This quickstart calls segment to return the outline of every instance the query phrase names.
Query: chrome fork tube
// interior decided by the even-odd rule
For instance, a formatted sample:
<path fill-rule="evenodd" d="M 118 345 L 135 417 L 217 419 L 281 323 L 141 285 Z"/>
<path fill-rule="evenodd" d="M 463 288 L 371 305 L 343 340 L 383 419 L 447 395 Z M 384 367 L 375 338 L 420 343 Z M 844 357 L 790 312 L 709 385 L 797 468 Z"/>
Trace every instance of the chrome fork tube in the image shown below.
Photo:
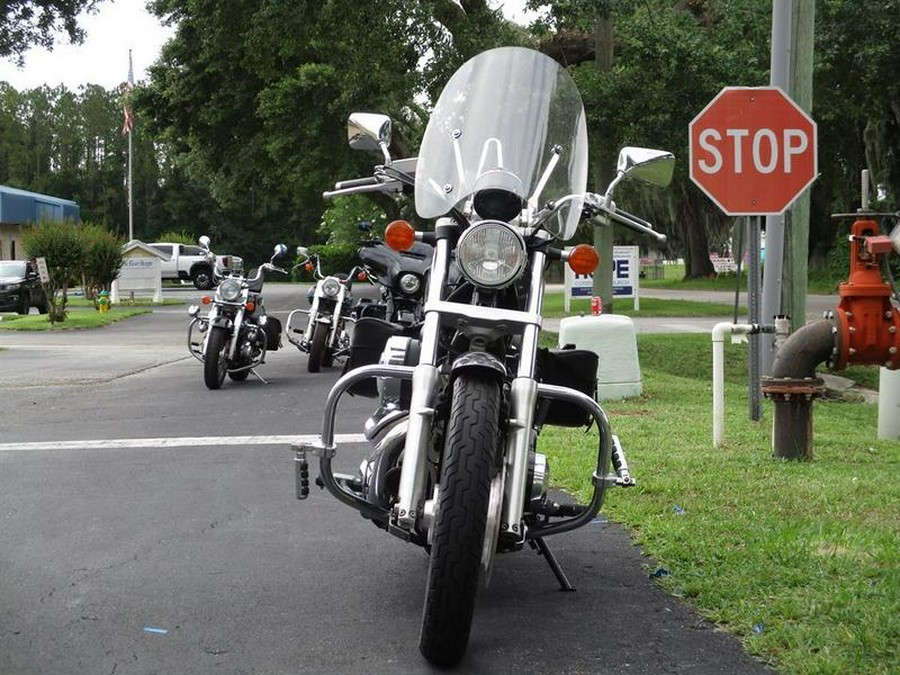
<path fill-rule="evenodd" d="M 510 404 L 505 455 L 508 468 L 508 479 L 506 483 L 504 503 L 501 518 L 501 531 L 512 533 L 520 538 L 524 536 L 521 525 L 524 508 L 528 476 L 528 459 L 537 393 L 537 383 L 535 379 L 535 365 L 540 327 L 536 325 L 528 325 L 524 328 L 521 353 L 516 376 L 511 385 L 510 394 Z M 542 277 L 546 254 L 537 250 L 533 255 L 527 311 L 540 317 L 544 287 Z"/>
<path fill-rule="evenodd" d="M 408 531 L 414 530 L 418 516 L 418 505 L 422 500 L 425 487 L 427 449 L 431 423 L 434 411 L 433 402 L 439 379 L 439 372 L 436 364 L 440 323 L 440 317 L 437 311 L 426 312 L 421 335 L 420 361 L 413 371 L 410 411 L 398 492 L 398 501 L 394 509 L 397 524 Z M 436 243 L 426 303 L 440 302 L 450 259 L 449 241 L 440 238 Z"/>
<path fill-rule="evenodd" d="M 228 355 L 228 360 L 230 361 L 234 358 L 237 348 L 240 333 L 240 329 L 242 325 L 245 312 L 243 304 L 238 310 L 235 316 L 232 326 L 232 333 Z"/>

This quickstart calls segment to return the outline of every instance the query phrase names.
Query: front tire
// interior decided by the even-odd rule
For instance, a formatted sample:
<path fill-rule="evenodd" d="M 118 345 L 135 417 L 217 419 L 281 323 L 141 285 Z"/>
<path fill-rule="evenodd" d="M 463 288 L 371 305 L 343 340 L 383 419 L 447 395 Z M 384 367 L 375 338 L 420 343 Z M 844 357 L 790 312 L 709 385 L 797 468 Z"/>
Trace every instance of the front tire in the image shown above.
<path fill-rule="evenodd" d="M 308 372 L 313 373 L 319 372 L 323 363 L 325 357 L 326 345 L 330 326 L 317 322 L 314 327 L 308 358 Z"/>
<path fill-rule="evenodd" d="M 500 387 L 498 381 L 486 373 L 464 371 L 454 382 L 450 417 L 447 428 L 440 482 L 440 491 L 434 524 L 424 610 L 419 649 L 427 660 L 436 666 L 451 666 L 462 658 L 468 642 L 478 585 L 492 477 L 499 440 Z"/>
<path fill-rule="evenodd" d="M 214 285 L 212 269 L 208 267 L 204 266 L 194 270 L 192 274 L 192 281 L 195 287 L 199 290 L 208 290 L 212 289 Z"/>
<path fill-rule="evenodd" d="M 222 327 L 212 327 L 209 335 L 204 362 L 204 382 L 209 389 L 214 390 L 221 388 L 227 372 L 227 352 L 229 341 L 229 331 Z"/>
<path fill-rule="evenodd" d="M 29 314 L 31 304 L 29 296 L 23 292 L 17 312 L 20 315 L 25 315 Z"/>

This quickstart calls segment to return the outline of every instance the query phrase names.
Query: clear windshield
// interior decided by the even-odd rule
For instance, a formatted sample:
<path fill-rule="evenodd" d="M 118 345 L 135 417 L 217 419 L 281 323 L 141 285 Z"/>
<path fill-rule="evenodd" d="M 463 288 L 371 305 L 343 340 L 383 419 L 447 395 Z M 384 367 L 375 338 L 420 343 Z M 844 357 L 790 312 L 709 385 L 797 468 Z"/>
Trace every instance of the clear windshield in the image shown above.
<path fill-rule="evenodd" d="M 567 195 L 581 195 L 585 192 L 587 172 L 587 133 L 581 97 L 571 76 L 554 60 L 538 52 L 518 47 L 506 47 L 487 51 L 466 62 L 453 76 L 444 89 L 431 116 L 421 145 L 416 174 L 415 199 L 417 213 L 424 218 L 434 218 L 448 213 L 453 207 L 462 208 L 475 192 L 486 187 L 507 190 L 536 206 Z M 558 233 L 565 238 L 572 236 L 581 214 L 581 200 L 571 203 Z M 548 176 L 548 166 L 553 166 L 554 151 L 560 154 Z"/>

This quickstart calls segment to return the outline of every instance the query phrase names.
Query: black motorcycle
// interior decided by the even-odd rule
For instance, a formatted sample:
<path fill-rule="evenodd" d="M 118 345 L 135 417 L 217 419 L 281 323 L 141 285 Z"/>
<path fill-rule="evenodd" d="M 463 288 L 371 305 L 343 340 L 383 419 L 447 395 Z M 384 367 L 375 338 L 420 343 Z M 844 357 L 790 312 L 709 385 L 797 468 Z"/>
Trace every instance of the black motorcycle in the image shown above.
<path fill-rule="evenodd" d="M 264 309 L 262 291 L 265 270 L 269 270 L 287 274 L 286 270 L 276 266 L 273 262 L 287 252 L 286 245 L 278 244 L 270 261 L 261 265 L 252 277 L 246 278 L 240 269 L 232 269 L 229 275 L 217 277 L 218 285 L 214 296 L 203 296 L 202 304 L 209 307 L 208 314 L 200 316 L 200 305 L 192 305 L 187 309 L 191 320 L 188 331 L 189 353 L 203 363 L 204 382 L 209 389 L 220 389 L 227 375 L 234 381 L 244 381 L 251 372 L 262 380 L 255 368 L 264 363 L 267 351 L 279 349 L 282 324 L 277 318 L 267 316 Z"/>
<path fill-rule="evenodd" d="M 565 261 L 577 273 L 591 273 L 599 260 L 593 248 L 583 243 L 567 251 L 555 242 L 571 240 L 582 218 L 616 222 L 663 240 L 646 222 L 617 208 L 611 199 L 615 187 L 625 178 L 662 186 L 669 183 L 675 158 L 668 152 L 642 148 L 622 148 L 616 177 L 603 195 L 586 192 L 588 153 L 585 111 L 574 80 L 555 60 L 532 50 L 510 47 L 486 51 L 462 65 L 443 90 L 423 137 L 414 176 L 390 160 L 391 118 L 369 113 L 351 115 L 348 132 L 352 148 L 379 150 L 385 159 L 370 179 L 357 179 L 342 192 L 414 190 L 416 213 L 434 229 L 416 232 L 409 223 L 395 221 L 385 230 L 385 241 L 396 250 L 408 250 L 416 239 L 434 245 L 421 326 L 410 336 L 390 322 L 357 323 L 352 341 L 367 347 L 355 367 L 340 378 L 326 399 L 320 440 L 295 448 L 298 497 L 308 494 L 308 454 L 319 456 L 320 482 L 334 496 L 389 533 L 430 553 L 419 646 L 427 660 L 442 667 L 459 661 L 466 650 L 478 587 L 490 577 L 497 555 L 533 547 L 543 554 L 563 588 L 572 588 L 544 539 L 592 522 L 609 487 L 633 484 L 621 444 L 611 431 L 609 418 L 595 399 L 598 355 L 585 349 L 539 349 L 545 269 L 552 261 Z M 549 464 L 540 447 L 542 429 L 546 426 L 597 426 L 596 463 L 589 477 L 594 493 L 587 504 L 559 504 L 548 495 Z M 379 405 L 363 427 L 372 449 L 356 475 L 336 474 L 332 467 L 338 404 L 343 395 L 368 382 L 374 382 Z"/>

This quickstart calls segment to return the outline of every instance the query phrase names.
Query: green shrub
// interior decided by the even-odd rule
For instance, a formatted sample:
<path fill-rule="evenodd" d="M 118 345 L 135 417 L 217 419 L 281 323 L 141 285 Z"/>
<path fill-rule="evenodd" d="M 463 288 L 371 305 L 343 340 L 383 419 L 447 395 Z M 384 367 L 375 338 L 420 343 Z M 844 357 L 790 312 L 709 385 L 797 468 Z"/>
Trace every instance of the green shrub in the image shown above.
<path fill-rule="evenodd" d="M 123 261 L 123 251 L 121 239 L 102 226 L 91 223 L 82 223 L 79 235 L 83 243 L 84 257 L 82 272 L 82 285 L 86 299 L 95 301 L 95 307 L 98 293 L 103 290 L 110 291 L 112 282 L 118 277 Z"/>
<path fill-rule="evenodd" d="M 321 270 L 324 275 L 328 275 L 342 273 L 347 274 L 358 262 L 358 245 L 354 243 L 343 243 L 339 244 L 325 244 L 309 246 L 310 255 L 318 255 L 320 259 Z M 315 279 L 313 272 L 307 271 L 302 267 L 296 269 L 295 276 L 296 280 L 310 282 Z M 294 264 L 300 262 L 299 258 Z"/>
<path fill-rule="evenodd" d="M 28 257 L 42 258 L 46 260 L 50 280 L 43 285 L 50 305 L 48 320 L 52 323 L 65 321 L 67 314 L 68 289 L 80 280 L 84 265 L 84 244 L 81 234 L 81 226 L 69 220 L 61 222 L 43 221 L 25 230 L 23 237 L 24 248 Z"/>

